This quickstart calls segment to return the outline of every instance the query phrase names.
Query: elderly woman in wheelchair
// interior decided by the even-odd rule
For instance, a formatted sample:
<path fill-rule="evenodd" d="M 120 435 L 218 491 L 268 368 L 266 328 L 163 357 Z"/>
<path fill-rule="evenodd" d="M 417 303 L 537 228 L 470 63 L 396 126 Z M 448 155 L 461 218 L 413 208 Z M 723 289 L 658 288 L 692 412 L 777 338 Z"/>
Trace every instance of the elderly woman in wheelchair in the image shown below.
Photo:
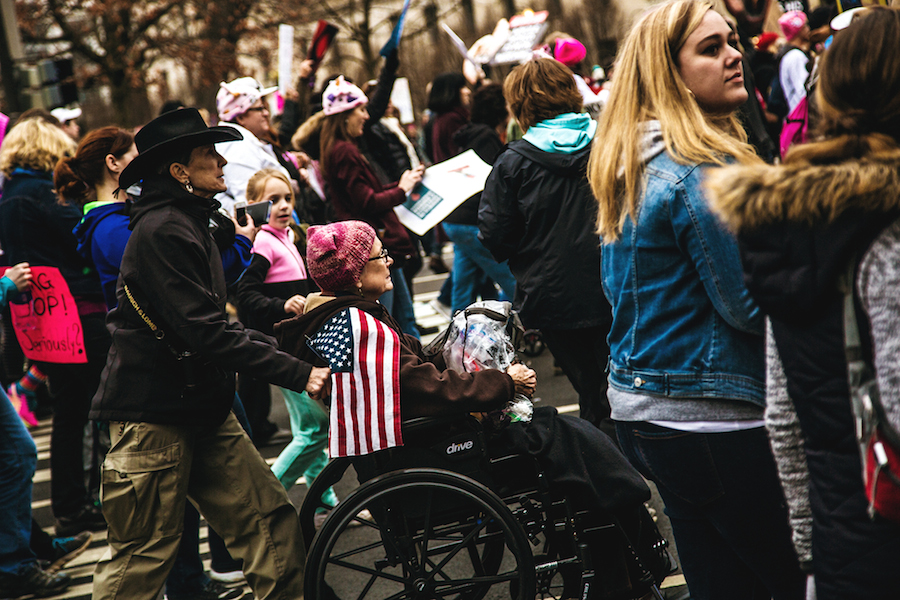
<path fill-rule="evenodd" d="M 504 408 L 518 394 L 531 397 L 537 384 L 534 371 L 518 363 L 506 369 L 465 373 L 447 369 L 440 355 L 427 359 L 418 340 L 406 334 L 377 299 L 391 287 L 390 258 L 371 226 L 359 221 L 345 221 L 308 229 L 307 271 L 323 291 L 308 297 L 304 314 L 275 326 L 283 350 L 332 370 L 328 443 L 332 462 L 312 484 L 300 515 L 308 545 L 306 599 L 480 598 L 575 598 L 596 599 L 660 597 L 656 584 L 673 569 L 665 544 L 643 504 L 650 496 L 647 486 L 607 436 L 581 419 L 558 415 L 553 407 L 535 409 L 531 422 L 504 424 L 471 416 Z M 316 534 L 313 518 L 324 489 L 338 481 L 352 464 L 362 485 L 334 509 Z"/>

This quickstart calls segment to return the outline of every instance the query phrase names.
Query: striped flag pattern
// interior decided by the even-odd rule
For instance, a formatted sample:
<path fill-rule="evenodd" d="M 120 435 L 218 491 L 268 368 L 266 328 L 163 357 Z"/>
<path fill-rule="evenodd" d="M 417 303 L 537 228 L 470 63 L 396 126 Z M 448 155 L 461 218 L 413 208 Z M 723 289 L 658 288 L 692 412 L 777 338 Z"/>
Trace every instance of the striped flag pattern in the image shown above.
<path fill-rule="evenodd" d="M 399 397 L 399 336 L 390 328 L 369 314 L 353 306 L 334 315 L 309 342 L 310 347 L 330 364 L 332 381 L 329 438 L 329 453 L 331 457 L 360 456 L 391 447 L 402 445 Z"/>

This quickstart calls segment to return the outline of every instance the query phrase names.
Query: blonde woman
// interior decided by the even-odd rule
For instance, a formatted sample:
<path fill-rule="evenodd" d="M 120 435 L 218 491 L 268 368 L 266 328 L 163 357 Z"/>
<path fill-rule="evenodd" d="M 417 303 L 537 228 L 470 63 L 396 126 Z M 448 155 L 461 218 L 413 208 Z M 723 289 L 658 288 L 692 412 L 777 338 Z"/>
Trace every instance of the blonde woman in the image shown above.
<path fill-rule="evenodd" d="M 708 3 L 696 0 L 675 0 L 652 9 L 638 21 L 621 47 L 609 102 L 603 114 L 589 165 L 589 179 L 599 205 L 598 226 L 603 241 L 602 274 L 604 290 L 612 306 L 608 397 L 622 450 L 643 475 L 656 483 L 670 517 L 683 569 L 693 599 L 803 598 L 805 582 L 792 546 L 786 508 L 762 418 L 765 404 L 763 318 L 743 284 L 737 244 L 710 212 L 701 187 L 706 166 L 732 162 L 759 163 L 732 112 L 747 99 L 734 31 Z"/>

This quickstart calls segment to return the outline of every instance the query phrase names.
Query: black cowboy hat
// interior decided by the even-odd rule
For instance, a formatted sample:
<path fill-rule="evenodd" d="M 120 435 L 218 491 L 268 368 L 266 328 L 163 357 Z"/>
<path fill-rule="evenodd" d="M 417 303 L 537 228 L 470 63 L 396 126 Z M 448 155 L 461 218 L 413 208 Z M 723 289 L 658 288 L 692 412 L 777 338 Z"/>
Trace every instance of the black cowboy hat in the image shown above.
<path fill-rule="evenodd" d="M 163 114 L 145 125 L 135 136 L 135 144 L 139 153 L 121 173 L 119 179 L 119 187 L 124 189 L 140 181 L 150 174 L 175 152 L 187 150 L 210 144 L 242 140 L 243 136 L 235 128 L 224 126 L 208 127 L 197 108 L 185 108 Z"/>

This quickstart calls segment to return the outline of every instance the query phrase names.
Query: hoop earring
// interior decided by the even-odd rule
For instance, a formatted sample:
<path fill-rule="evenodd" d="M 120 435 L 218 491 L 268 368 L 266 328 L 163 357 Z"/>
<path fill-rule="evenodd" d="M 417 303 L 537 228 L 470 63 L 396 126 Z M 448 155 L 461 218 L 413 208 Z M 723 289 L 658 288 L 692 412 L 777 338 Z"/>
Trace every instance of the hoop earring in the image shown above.
<path fill-rule="evenodd" d="M 193 191 L 193 187 L 191 184 L 189 180 L 183 183 L 185 189 L 188 193 L 192 193 Z"/>

